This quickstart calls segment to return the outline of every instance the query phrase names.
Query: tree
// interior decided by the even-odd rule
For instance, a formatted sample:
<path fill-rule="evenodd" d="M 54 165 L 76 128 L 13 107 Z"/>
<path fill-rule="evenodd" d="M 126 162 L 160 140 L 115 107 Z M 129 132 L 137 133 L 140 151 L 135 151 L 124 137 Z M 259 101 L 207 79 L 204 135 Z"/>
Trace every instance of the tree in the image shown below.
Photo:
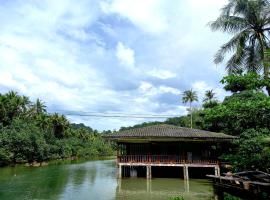
<path fill-rule="evenodd" d="M 68 121 L 65 117 L 65 116 L 57 114 L 56 112 L 55 114 L 54 114 L 50 116 L 49 117 L 50 122 L 52 126 L 53 132 L 56 138 L 60 139 L 64 138 L 66 132 L 69 127 L 70 126 Z"/>
<path fill-rule="evenodd" d="M 242 74 L 232 74 L 224 77 L 220 82 L 225 85 L 224 88 L 227 91 L 231 91 L 229 92 L 235 93 L 247 90 L 252 90 L 261 91 L 263 87 L 270 84 L 269 80 L 266 80 L 258 74 L 253 72 L 248 72 L 250 73 Z"/>
<path fill-rule="evenodd" d="M 220 16 L 215 21 L 210 23 L 210 26 L 213 31 L 220 30 L 227 33 L 234 34 L 230 40 L 222 46 L 215 56 L 214 62 L 217 64 L 223 62 L 226 53 L 233 51 L 233 54 L 227 62 L 226 66 L 229 73 L 236 73 L 240 70 L 244 70 L 254 72 L 258 72 L 263 70 L 264 78 L 269 79 L 269 66 L 264 63 L 265 58 L 264 53 L 267 48 L 269 48 L 270 24 L 270 8 L 268 0 L 229 0 L 228 4 L 223 8 Z M 270 86 L 266 86 L 269 96 L 270 94 Z"/>
<path fill-rule="evenodd" d="M 270 133 L 269 129 L 248 129 L 241 133 L 239 138 L 233 142 L 235 151 L 233 153 L 226 155 L 223 156 L 224 159 L 230 161 L 233 165 L 235 171 L 247 170 L 254 169 L 252 170 L 257 170 L 257 169 L 265 171 L 269 170 L 270 166 L 270 152 L 268 149 L 267 144 L 265 141 L 270 137 Z"/>
<path fill-rule="evenodd" d="M 204 129 L 219 132 L 221 131 L 233 135 L 239 135 L 243 132 L 248 129 L 255 128 L 270 128 L 270 98 L 261 91 L 246 90 L 239 93 L 235 93 L 231 96 L 225 98 L 223 102 L 213 108 L 207 109 L 204 110 L 203 121 Z"/>
<path fill-rule="evenodd" d="M 32 107 L 33 107 L 33 112 L 36 114 L 41 114 L 46 112 L 46 107 L 45 103 L 38 98 L 35 103 L 34 103 Z"/>
<path fill-rule="evenodd" d="M 196 91 L 192 91 L 192 89 L 190 90 L 184 91 L 182 99 L 183 104 L 184 103 L 189 103 L 190 117 L 190 127 L 192 128 L 193 125 L 191 124 L 193 124 L 192 119 L 192 102 L 197 101 L 198 101 L 197 91 L 196 93 Z"/>
<path fill-rule="evenodd" d="M 18 95 L 18 93 L 13 91 L 11 91 L 5 94 L 0 94 L 0 123 L 2 123 L 4 127 L 5 126 L 10 124 L 14 118 L 21 116 L 24 116 L 30 106 L 30 102 L 28 97 Z"/>
<path fill-rule="evenodd" d="M 210 102 L 214 100 L 215 100 L 215 94 L 213 90 L 207 90 L 205 93 L 205 97 L 203 101 L 206 102 Z"/>
<path fill-rule="evenodd" d="M 216 106 L 217 104 L 218 106 L 218 101 L 216 99 L 215 94 L 213 90 L 207 90 L 205 93 L 205 98 L 203 100 L 204 104 L 203 102 L 203 108 L 212 108 Z"/>

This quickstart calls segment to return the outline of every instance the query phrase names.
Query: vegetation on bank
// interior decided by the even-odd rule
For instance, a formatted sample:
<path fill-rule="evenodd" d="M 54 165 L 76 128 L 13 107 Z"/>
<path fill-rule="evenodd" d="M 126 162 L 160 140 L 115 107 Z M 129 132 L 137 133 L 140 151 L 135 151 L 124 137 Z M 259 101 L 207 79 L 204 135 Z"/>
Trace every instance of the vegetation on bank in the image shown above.
<path fill-rule="evenodd" d="M 63 115 L 47 113 L 45 105 L 41 100 L 37 99 L 36 102 L 31 102 L 28 97 L 19 95 L 15 92 L 12 91 L 5 94 L 0 94 L 0 166 L 19 163 L 30 163 L 48 161 L 47 160 L 80 157 L 87 157 L 113 155 L 114 151 L 112 145 L 102 139 L 101 134 L 94 130 L 81 124 L 71 124 Z"/>

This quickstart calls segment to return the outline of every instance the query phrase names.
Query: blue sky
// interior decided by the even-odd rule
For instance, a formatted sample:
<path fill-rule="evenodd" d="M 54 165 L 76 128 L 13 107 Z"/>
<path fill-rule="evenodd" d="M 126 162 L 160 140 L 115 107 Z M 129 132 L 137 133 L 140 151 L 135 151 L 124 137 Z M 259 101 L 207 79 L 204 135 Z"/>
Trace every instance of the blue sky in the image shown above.
<path fill-rule="evenodd" d="M 222 33 L 212 32 L 207 25 L 208 21 L 213 21 L 219 14 L 220 8 L 225 4 L 227 0 L 135 0 L 82 0 L 78 1 L 68 0 L 26 0 L 5 1 L 0 0 L 0 93 L 14 90 L 29 97 L 33 100 L 39 97 L 46 102 L 47 107 L 50 112 L 70 111 L 83 112 L 148 114 L 161 115 L 181 115 L 186 114 L 186 106 L 181 103 L 181 95 L 183 91 L 191 88 L 197 91 L 201 100 L 206 89 L 214 89 L 220 100 L 225 94 L 219 81 L 225 73 L 223 66 L 217 66 L 213 64 L 213 55 L 228 38 Z M 99 130 L 110 129 L 117 129 L 122 126 L 133 125 L 150 119 L 110 118 L 101 118 L 73 116 L 67 116 L 72 122 L 81 122 Z"/>

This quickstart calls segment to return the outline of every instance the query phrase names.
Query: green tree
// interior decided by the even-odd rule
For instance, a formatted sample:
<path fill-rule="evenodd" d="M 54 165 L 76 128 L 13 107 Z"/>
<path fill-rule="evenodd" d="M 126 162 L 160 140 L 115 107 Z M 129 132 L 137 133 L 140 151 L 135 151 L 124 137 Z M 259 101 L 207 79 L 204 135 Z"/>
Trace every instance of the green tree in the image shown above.
<path fill-rule="evenodd" d="M 213 131 L 221 131 L 233 135 L 239 135 L 243 132 L 248 129 L 255 128 L 270 128 L 270 97 L 259 91 L 250 90 L 246 90 L 239 93 L 236 93 L 230 96 L 225 98 L 223 102 L 212 108 L 206 109 L 203 112 L 203 124 L 204 128 Z"/>
<path fill-rule="evenodd" d="M 234 52 L 229 60 L 228 60 L 226 65 L 229 73 L 235 73 L 244 70 L 255 72 L 263 70 L 264 78 L 269 79 L 269 66 L 265 64 L 264 60 L 265 60 L 264 52 L 269 46 L 269 29 L 270 31 L 269 1 L 265 0 L 229 0 L 228 4 L 223 8 L 220 16 L 215 21 L 210 23 L 210 26 L 213 31 L 220 30 L 227 33 L 233 34 L 233 38 L 222 46 L 215 56 L 214 63 L 219 63 L 223 62 L 226 53 Z M 270 87 L 266 86 L 269 95 L 270 93 Z"/>
<path fill-rule="evenodd" d="M 32 105 L 32 109 L 35 114 L 42 114 L 46 113 L 46 106 L 44 102 L 38 98 L 34 104 Z"/>
<path fill-rule="evenodd" d="M 226 91 L 230 91 L 234 93 L 243 91 L 248 90 L 257 90 L 261 91 L 263 87 L 270 84 L 269 80 L 266 80 L 258 74 L 257 73 L 249 72 L 250 73 L 242 74 L 232 74 L 224 77 L 221 81 L 222 84 L 224 84 L 224 88 Z"/>
<path fill-rule="evenodd" d="M 225 155 L 223 156 L 224 158 L 232 163 L 235 171 L 248 170 L 252 169 L 255 170 L 259 169 L 260 170 L 266 171 L 270 169 L 270 152 L 266 150 L 267 148 L 267 143 L 265 143 L 265 140 L 270 137 L 270 133 L 269 129 L 248 129 L 241 133 L 239 138 L 240 139 L 238 139 L 234 141 L 235 151 L 231 154 Z"/>
<path fill-rule="evenodd" d="M 217 94 L 213 92 L 215 91 L 211 90 L 207 90 L 205 93 L 205 97 L 203 101 L 206 102 L 210 102 L 216 99 L 215 95 Z"/>
<path fill-rule="evenodd" d="M 1 122 L 3 126 L 9 125 L 12 121 L 15 118 L 21 116 L 23 117 L 30 106 L 30 102 L 28 97 L 18 95 L 18 93 L 13 91 L 11 91 L 6 94 L 0 94 L 0 124 Z"/>
<path fill-rule="evenodd" d="M 184 91 L 182 99 L 183 104 L 184 103 L 189 103 L 190 119 L 190 125 L 191 129 L 193 127 L 192 114 L 192 103 L 199 100 L 198 99 L 197 93 L 196 91 L 192 91 L 192 89 L 190 90 Z"/>
<path fill-rule="evenodd" d="M 66 134 L 69 127 L 69 123 L 67 119 L 66 120 L 65 116 L 57 114 L 56 112 L 55 114 L 54 114 L 50 116 L 49 115 L 49 120 L 53 130 L 53 132 L 56 138 L 60 139 L 64 138 L 64 137 Z"/>
<path fill-rule="evenodd" d="M 218 102 L 215 95 L 217 94 L 212 90 L 208 90 L 205 92 L 205 96 L 203 100 L 203 108 L 211 108 L 216 106 L 217 104 L 218 106 Z"/>

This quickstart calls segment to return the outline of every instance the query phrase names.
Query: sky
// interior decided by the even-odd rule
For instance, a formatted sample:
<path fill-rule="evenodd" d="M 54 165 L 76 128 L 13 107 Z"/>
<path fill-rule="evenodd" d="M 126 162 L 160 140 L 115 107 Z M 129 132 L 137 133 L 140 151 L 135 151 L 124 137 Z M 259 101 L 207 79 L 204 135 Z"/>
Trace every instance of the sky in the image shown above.
<path fill-rule="evenodd" d="M 23 95 L 29 96 L 33 102 L 37 97 L 45 101 L 49 113 L 57 112 L 65 114 L 74 113 L 78 115 L 66 115 L 72 122 L 85 124 L 99 130 L 118 129 L 122 126 L 130 126 L 138 123 L 163 119 L 121 118 L 105 118 L 79 115 L 84 113 L 112 114 L 165 115 L 183 115 L 187 114 L 186 105 L 181 102 L 182 92 L 189 89 L 197 90 L 200 101 L 194 105 L 199 107 L 206 90 L 213 89 L 221 101 L 226 94 L 219 82 L 226 72 L 223 65 L 216 66 L 213 62 L 213 56 L 218 49 L 228 38 L 223 33 L 211 31 L 207 23 L 216 19 L 222 7 L 226 4 L 226 0 L 133 0 L 42 0 L 0 0 L 0 94 L 13 90 Z"/>

